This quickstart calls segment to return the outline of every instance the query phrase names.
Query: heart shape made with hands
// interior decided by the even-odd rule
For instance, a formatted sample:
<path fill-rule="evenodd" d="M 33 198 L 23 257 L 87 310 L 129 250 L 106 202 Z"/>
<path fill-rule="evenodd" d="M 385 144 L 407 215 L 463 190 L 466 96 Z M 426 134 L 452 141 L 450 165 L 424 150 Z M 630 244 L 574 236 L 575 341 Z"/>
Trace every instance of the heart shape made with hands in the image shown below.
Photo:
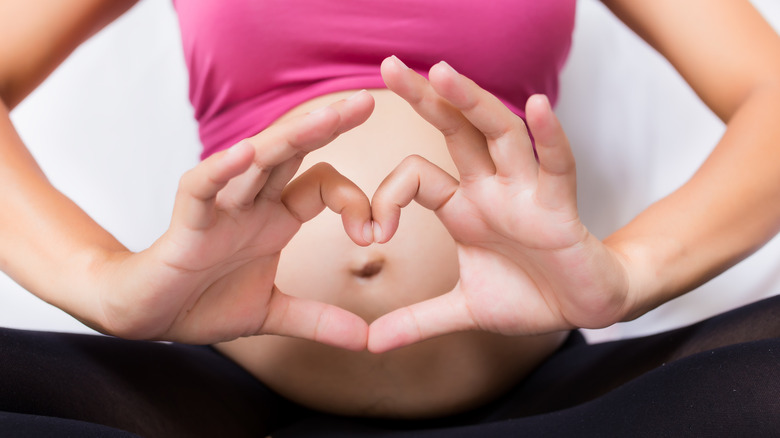
<path fill-rule="evenodd" d="M 410 210 L 414 195 L 405 191 L 414 187 L 412 169 L 417 158 L 408 158 L 377 188 L 372 203 L 359 186 L 337 172 L 330 164 L 317 163 L 290 183 L 283 196 L 285 204 L 307 222 L 283 250 L 276 281 L 281 290 L 296 296 L 335 305 L 359 316 L 369 323 L 397 308 L 416 303 L 448 291 L 457 280 L 457 260 L 452 239 L 433 213 L 417 204 Z M 329 214 L 320 217 L 317 206 L 328 205 Z"/>
<path fill-rule="evenodd" d="M 511 335 L 539 334 L 579 327 L 605 326 L 619 320 L 625 304 L 626 278 L 624 264 L 583 226 L 577 214 L 575 164 L 568 141 L 544 96 L 531 96 L 526 105 L 526 124 L 497 98 L 442 62 L 432 67 L 427 79 L 392 57 L 382 63 L 382 74 L 388 88 L 407 101 L 420 116 L 443 133 L 460 180 L 416 155 L 406 158 L 380 185 L 370 202 L 360 188 L 326 164 L 317 164 L 292 181 L 305 154 L 325 145 L 342 133 L 364 122 L 373 109 L 373 98 L 366 92 L 272 127 L 201 164 L 173 217 L 184 216 L 167 264 L 191 272 L 200 297 L 184 296 L 180 303 L 196 303 L 203 318 L 227 321 L 220 335 L 226 338 L 256 334 L 277 334 L 308 339 L 343 348 L 381 352 L 456 331 L 482 330 Z M 402 208 L 413 201 L 434 212 L 456 243 L 460 279 L 450 292 L 391 311 L 368 324 L 359 316 L 333 305 L 283 294 L 274 283 L 279 254 L 303 223 L 315 217 L 326 207 L 340 214 L 350 240 L 362 246 L 389 241 L 397 229 Z M 202 291 L 204 272 L 215 280 Z M 194 308 L 183 306 L 189 321 Z M 535 147 L 529 135 L 529 128 L 535 134 Z"/>

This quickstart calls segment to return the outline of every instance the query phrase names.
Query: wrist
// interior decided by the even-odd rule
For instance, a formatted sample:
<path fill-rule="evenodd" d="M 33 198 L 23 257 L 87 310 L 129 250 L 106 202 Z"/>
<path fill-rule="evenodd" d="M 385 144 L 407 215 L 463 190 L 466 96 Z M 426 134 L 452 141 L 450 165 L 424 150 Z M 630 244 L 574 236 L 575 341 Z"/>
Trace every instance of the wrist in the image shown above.
<path fill-rule="evenodd" d="M 629 321 L 639 317 L 678 295 L 671 280 L 674 263 L 681 251 L 680 245 L 675 241 L 658 236 L 625 239 L 619 232 L 604 240 L 605 245 L 610 248 L 625 270 L 627 279 L 626 304 L 620 321 Z"/>
<path fill-rule="evenodd" d="M 89 286 L 90 290 L 89 314 L 94 316 L 90 323 L 96 324 L 94 328 L 102 333 L 126 339 L 148 339 L 156 337 L 156 333 L 150 333 L 145 302 L 145 297 L 150 289 L 149 260 L 151 249 L 135 253 L 127 249 L 104 251 L 95 259 L 91 269 L 94 280 Z"/>
<path fill-rule="evenodd" d="M 116 298 L 122 295 L 122 291 L 125 287 L 121 272 L 125 269 L 121 268 L 133 254 L 128 250 L 122 247 L 95 247 L 88 249 L 73 257 L 73 261 L 64 270 L 68 271 L 68 277 L 63 276 L 60 284 L 65 285 L 65 290 L 55 291 L 53 299 L 47 301 L 63 310 L 89 327 L 103 334 L 121 336 L 116 330 L 113 315 L 122 312 L 114 311 Z"/>

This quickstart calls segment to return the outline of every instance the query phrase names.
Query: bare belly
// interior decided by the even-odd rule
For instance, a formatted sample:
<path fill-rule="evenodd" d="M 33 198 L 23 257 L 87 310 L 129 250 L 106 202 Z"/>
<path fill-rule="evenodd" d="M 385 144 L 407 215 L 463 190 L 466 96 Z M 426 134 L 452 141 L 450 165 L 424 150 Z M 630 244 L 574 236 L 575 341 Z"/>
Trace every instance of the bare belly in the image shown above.
<path fill-rule="evenodd" d="M 563 341 L 565 333 L 531 337 L 507 337 L 484 333 L 469 332 L 449 335 L 383 354 L 349 352 L 302 340 L 272 336 L 245 338 L 216 346 L 223 352 L 283 396 L 309 407 L 338 414 L 389 417 L 424 417 L 449 414 L 473 407 L 495 397 L 520 380 Z M 403 210 L 398 232 L 388 244 L 358 247 L 345 235 L 339 216 L 327 211 L 304 225 L 282 253 L 276 284 L 286 293 L 338 305 L 359 315 L 370 322 L 388 311 L 447 292 L 457 283 L 458 268 L 454 242 L 432 212 L 413 204 Z M 387 90 L 373 90 L 377 107 L 368 122 L 305 158 L 301 171 L 318 162 L 328 162 L 363 189 L 370 198 L 381 181 L 405 157 L 414 153 L 422 156 L 457 176 L 440 133 L 424 121 L 402 100 Z M 306 112 L 351 94 L 346 92 L 321 97 L 294 109 L 290 114 Z"/>

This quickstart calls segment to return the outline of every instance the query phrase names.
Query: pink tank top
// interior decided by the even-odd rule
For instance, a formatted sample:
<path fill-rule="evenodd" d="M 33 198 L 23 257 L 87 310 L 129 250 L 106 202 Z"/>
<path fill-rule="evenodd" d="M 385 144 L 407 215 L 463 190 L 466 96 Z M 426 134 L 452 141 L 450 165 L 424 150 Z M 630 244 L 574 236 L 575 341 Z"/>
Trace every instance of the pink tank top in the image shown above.
<path fill-rule="evenodd" d="M 496 95 L 520 116 L 526 100 L 533 93 L 545 93 L 554 103 L 558 90 L 558 77 L 571 45 L 576 0 L 207 0 L 173 0 L 180 22 L 185 59 L 190 76 L 190 97 L 199 126 L 204 158 L 262 130 L 290 109 L 312 98 L 331 92 L 356 89 L 385 88 L 378 70 L 381 60 L 395 54 L 409 66 L 424 74 L 433 63 L 444 60 Z"/>

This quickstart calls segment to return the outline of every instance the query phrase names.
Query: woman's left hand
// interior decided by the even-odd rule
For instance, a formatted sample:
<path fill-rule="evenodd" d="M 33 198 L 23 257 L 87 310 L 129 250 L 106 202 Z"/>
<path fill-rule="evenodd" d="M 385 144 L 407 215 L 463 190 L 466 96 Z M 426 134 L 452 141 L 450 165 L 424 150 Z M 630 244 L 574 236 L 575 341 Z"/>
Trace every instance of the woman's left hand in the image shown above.
<path fill-rule="evenodd" d="M 410 156 L 389 175 L 375 193 L 372 203 L 376 242 L 388 242 L 398 227 L 401 209 L 413 200 L 435 212 L 457 243 L 460 278 L 454 289 L 444 295 L 393 311 L 370 324 L 368 349 L 376 353 L 455 331 L 482 330 L 511 335 L 532 335 L 580 327 L 604 327 L 620 320 L 630 312 L 629 280 L 624 259 L 591 234 L 579 219 L 576 202 L 575 164 L 567 139 L 544 96 L 532 96 L 526 104 L 526 120 L 535 140 L 535 149 L 523 121 L 496 98 L 442 62 L 431 68 L 428 81 L 393 57 L 384 61 L 381 72 L 389 88 L 409 102 L 417 112 L 442 132 L 459 174 L 459 180 L 422 158 Z"/>

